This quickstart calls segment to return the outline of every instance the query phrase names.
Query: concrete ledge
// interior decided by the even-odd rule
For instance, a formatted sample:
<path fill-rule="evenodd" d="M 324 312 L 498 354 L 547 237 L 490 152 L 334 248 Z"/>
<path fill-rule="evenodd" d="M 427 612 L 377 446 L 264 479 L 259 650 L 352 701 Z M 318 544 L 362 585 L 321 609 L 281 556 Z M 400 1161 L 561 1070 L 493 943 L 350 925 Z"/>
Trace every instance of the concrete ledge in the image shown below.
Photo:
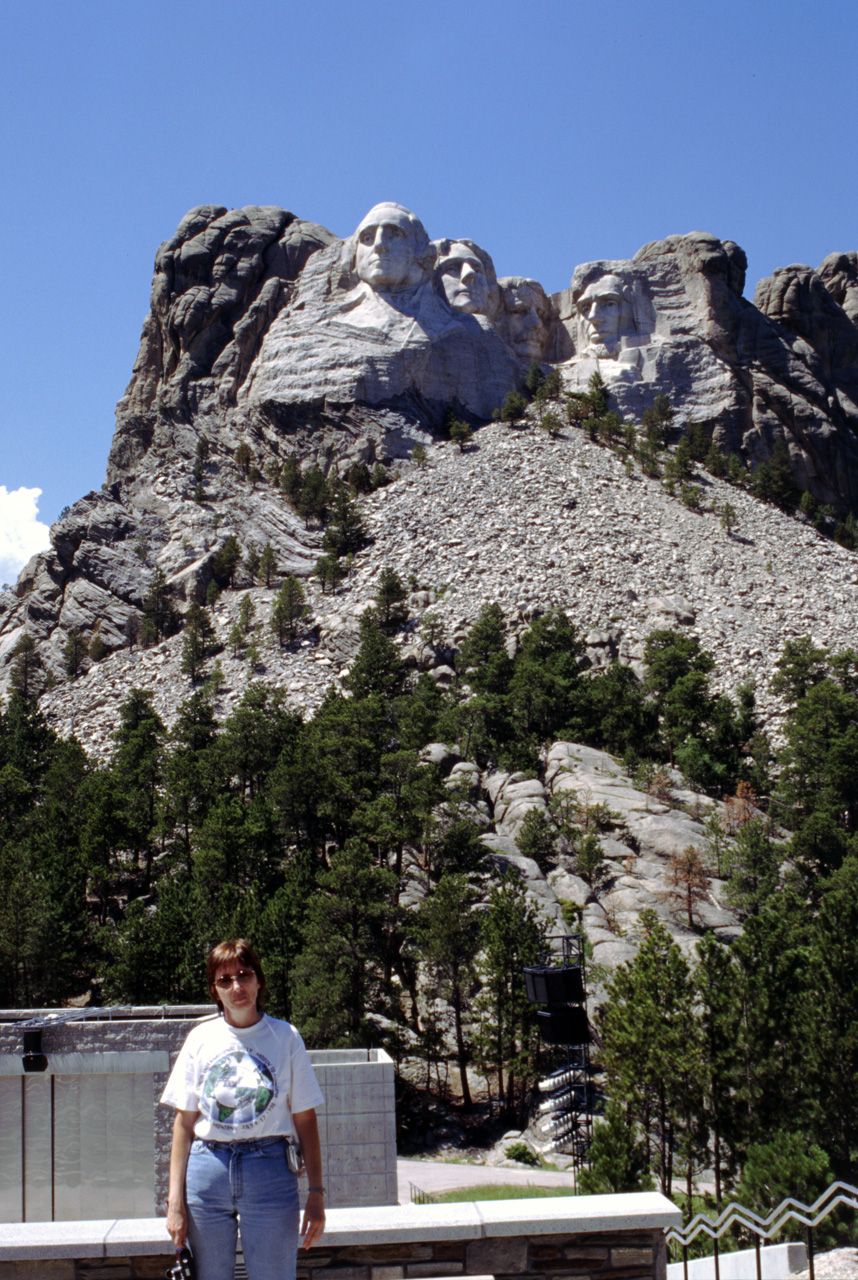
<path fill-rule="evenodd" d="M 666 1198 L 655 1192 L 604 1196 L 559 1197 L 539 1199 L 373 1207 L 329 1210 L 322 1248 L 438 1241 L 459 1241 L 533 1235 L 588 1235 L 621 1231 L 661 1231 L 681 1225 L 682 1213 Z M 174 1250 L 163 1218 L 15 1224 L 0 1226 L 0 1261 L 73 1258 L 100 1258 L 171 1254 Z"/>
<path fill-rule="evenodd" d="M 158 1072 L 168 1072 L 170 1068 L 170 1056 L 167 1050 L 105 1051 L 62 1053 L 49 1053 L 45 1071 L 37 1074 L 48 1075 L 115 1074 L 150 1074 Z M 0 1053 L 0 1076 L 21 1076 L 25 1073 L 21 1054 Z"/>
<path fill-rule="evenodd" d="M 0 1229 L 0 1261 L 13 1261 L 72 1258 L 106 1258 L 106 1239 L 115 1224 L 115 1220 L 94 1220 L 78 1222 L 51 1222 L 15 1224 L 4 1224 Z M 147 1235 L 151 1220 L 139 1220 L 140 1233 Z M 161 1225 L 171 1253 L 174 1248 L 166 1235 L 165 1221 Z M 156 1248 L 152 1252 L 162 1251 Z"/>

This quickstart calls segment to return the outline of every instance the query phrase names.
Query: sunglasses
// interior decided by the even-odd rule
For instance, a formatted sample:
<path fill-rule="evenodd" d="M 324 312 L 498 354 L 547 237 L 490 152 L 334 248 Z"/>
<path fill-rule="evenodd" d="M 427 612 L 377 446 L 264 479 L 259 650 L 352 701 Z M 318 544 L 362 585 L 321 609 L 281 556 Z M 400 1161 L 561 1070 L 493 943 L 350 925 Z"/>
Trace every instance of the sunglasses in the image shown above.
<path fill-rule="evenodd" d="M 229 989 L 236 981 L 241 985 L 245 985 L 255 978 L 256 976 L 253 970 L 245 969 L 241 969 L 233 974 L 227 975 L 222 975 L 214 979 L 214 985 L 223 990 Z"/>

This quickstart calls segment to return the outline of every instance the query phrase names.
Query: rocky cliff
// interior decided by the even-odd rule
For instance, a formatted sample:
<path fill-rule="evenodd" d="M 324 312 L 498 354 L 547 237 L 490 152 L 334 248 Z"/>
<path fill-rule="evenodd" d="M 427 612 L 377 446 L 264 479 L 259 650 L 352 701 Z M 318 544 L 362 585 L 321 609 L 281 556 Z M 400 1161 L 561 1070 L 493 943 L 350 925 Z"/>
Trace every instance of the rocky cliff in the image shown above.
<path fill-rule="evenodd" d="M 515 277 L 498 281 L 488 253 L 466 240 L 430 240 L 419 219 L 397 205 L 378 205 L 346 241 L 280 208 L 203 206 L 192 211 L 157 253 L 151 303 L 130 385 L 120 403 L 104 487 L 83 497 L 51 530 L 52 550 L 32 558 L 13 591 L 0 597 L 0 685 L 24 629 L 39 643 L 44 663 L 62 680 L 62 651 L 70 630 L 98 636 L 115 657 L 90 677 L 107 680 L 130 655 L 126 640 L 156 570 L 163 571 L 181 602 L 204 598 L 216 553 L 228 537 L 274 548 L 278 572 L 310 575 L 320 541 L 264 478 L 265 466 L 290 454 L 342 473 L 356 461 L 401 467 L 402 480 L 369 502 L 374 538 L 345 596 L 317 602 L 332 671 L 348 658 L 348 647 L 330 637 L 350 629 L 342 614 L 359 607 L 378 564 L 389 563 L 460 591 L 443 599 L 450 631 L 460 630 L 483 598 L 500 598 L 514 615 L 555 602 L 608 638 L 599 643 L 633 661 L 650 599 L 679 595 L 717 654 L 725 684 L 749 663 L 765 671 L 789 627 L 841 644 L 850 625 L 854 558 L 778 513 L 730 491 L 741 518 L 738 538 L 724 536 L 713 517 L 687 513 L 645 477 L 629 478 L 618 464 L 572 431 L 553 444 L 494 426 L 480 431 L 476 453 L 461 456 L 439 444 L 431 470 L 420 473 L 409 460 L 416 444 L 431 446 L 447 409 L 478 426 L 523 377 L 531 360 L 556 364 L 566 389 L 580 389 L 599 371 L 619 411 L 636 420 L 661 391 L 671 399 L 676 427 L 703 422 L 722 446 L 752 464 L 768 458 L 778 438 L 786 441 L 798 484 L 845 513 L 858 500 L 858 254 L 833 254 L 817 269 L 789 266 L 760 284 L 753 304 L 743 297 L 745 256 L 735 243 L 696 233 L 646 245 L 631 261 L 590 263 L 575 269 L 569 289 L 549 299 L 537 282 Z M 308 706 L 327 677 L 315 654 Z M 250 481 L 235 456 L 243 445 L 258 469 Z M 61 722 L 75 691 L 50 694 Z"/>

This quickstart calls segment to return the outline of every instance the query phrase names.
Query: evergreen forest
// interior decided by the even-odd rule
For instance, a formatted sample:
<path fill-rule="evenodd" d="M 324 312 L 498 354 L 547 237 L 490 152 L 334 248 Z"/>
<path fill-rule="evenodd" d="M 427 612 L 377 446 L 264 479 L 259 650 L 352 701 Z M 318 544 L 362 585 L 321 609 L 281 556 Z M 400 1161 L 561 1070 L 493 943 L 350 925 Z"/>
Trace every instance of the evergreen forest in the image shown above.
<path fill-rule="evenodd" d="M 463 760 L 539 777 L 547 744 L 560 739 L 610 750 L 647 786 L 661 788 L 676 769 L 703 795 L 727 799 L 731 822 L 709 821 L 709 863 L 674 869 L 691 905 L 702 876 L 721 875 L 745 930 L 729 947 L 701 929 L 695 963 L 688 963 L 653 913 L 643 913 L 638 957 L 607 978 L 607 997 L 594 1030 L 604 1109 L 581 1189 L 610 1191 L 672 1182 L 714 1168 L 718 1197 L 740 1190 L 748 1202 L 768 1209 L 784 1193 L 810 1197 L 833 1176 L 855 1181 L 858 1142 L 858 653 L 821 651 L 807 638 L 787 642 L 773 682 L 786 707 L 782 739 L 774 745 L 758 730 L 752 688 L 727 696 L 711 689 L 712 657 L 691 637 L 668 630 L 648 636 L 645 680 L 619 664 L 588 672 L 580 631 L 559 611 L 534 618 L 513 652 L 498 605 L 486 605 L 456 654 L 456 678 L 448 691 L 404 666 L 392 634 L 402 619 L 389 606 L 396 590 L 361 617 L 360 647 L 341 691 L 331 691 L 312 720 L 290 711 L 277 691 L 255 682 L 224 722 L 215 717 L 215 690 L 190 675 L 189 692 L 167 732 L 146 689 L 132 688 L 121 706 L 110 761 L 91 760 L 77 740 L 57 738 L 38 709 L 39 673 L 32 645 L 20 642 L 0 727 L 0 999 L 7 1008 L 55 1007 L 89 992 L 93 1005 L 207 1002 L 202 961 L 222 937 L 248 936 L 265 959 L 271 1012 L 295 1020 L 310 1046 L 384 1045 L 399 1063 L 418 1062 L 424 1088 L 467 1114 L 476 1075 L 493 1113 L 526 1119 L 539 1069 L 534 1013 L 523 992 L 522 968 L 545 952 L 545 933 L 513 871 L 500 872 L 485 848 L 474 793 L 448 787 L 426 744 L 456 744 Z M 552 820 L 525 824 L 519 848 L 548 869 L 562 854 L 591 882 L 599 873 L 599 848 L 577 815 L 557 809 Z"/>

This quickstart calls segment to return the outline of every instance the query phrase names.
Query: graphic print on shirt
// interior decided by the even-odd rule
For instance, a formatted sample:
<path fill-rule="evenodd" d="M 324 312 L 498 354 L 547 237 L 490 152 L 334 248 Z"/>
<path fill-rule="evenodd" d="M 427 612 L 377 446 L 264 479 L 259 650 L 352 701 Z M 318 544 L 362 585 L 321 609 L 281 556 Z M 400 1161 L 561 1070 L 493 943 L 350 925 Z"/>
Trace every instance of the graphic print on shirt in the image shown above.
<path fill-rule="evenodd" d="M 199 1110 L 211 1123 L 232 1129 L 252 1127 L 260 1121 L 276 1096 L 277 1088 L 273 1071 L 264 1059 L 243 1049 L 231 1049 L 213 1061 L 206 1070 L 200 1093 Z"/>

